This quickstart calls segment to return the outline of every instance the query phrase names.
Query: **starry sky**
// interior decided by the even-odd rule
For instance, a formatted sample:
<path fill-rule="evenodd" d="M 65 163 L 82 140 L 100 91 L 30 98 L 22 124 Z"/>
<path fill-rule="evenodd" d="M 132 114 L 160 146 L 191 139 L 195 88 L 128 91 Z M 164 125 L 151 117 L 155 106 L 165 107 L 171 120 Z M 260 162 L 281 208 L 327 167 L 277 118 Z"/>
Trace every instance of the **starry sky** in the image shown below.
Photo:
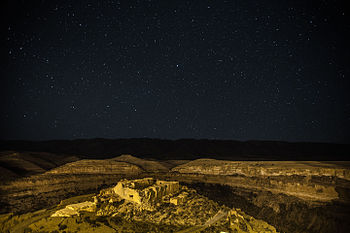
<path fill-rule="evenodd" d="M 349 98 L 350 58 L 350 27 L 349 12 L 342 1 L 261 0 L 171 1 L 166 0 L 132 1 L 99 0 L 89 1 L 76 0 L 24 1 L 3 1 L 1 24 L 1 70 L 0 91 L 1 99 L 0 138 L 8 139 L 42 140 L 88 138 L 139 138 L 143 137 L 168 139 L 193 138 L 248 140 L 319 141 L 324 142 L 350 143 L 350 102 Z"/>

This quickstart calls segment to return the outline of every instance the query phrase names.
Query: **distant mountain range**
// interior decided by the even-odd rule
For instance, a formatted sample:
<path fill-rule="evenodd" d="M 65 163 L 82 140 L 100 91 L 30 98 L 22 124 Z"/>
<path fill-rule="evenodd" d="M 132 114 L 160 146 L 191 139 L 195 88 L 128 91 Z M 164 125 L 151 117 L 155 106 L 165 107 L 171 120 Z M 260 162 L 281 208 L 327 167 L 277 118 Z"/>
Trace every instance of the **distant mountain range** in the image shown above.
<path fill-rule="evenodd" d="M 139 138 L 131 139 L 109 139 L 97 138 L 95 139 L 61 140 L 43 141 L 2 140 L 0 142 L 0 151 L 19 151 L 46 152 L 58 154 L 73 155 L 78 155 L 83 158 L 89 158 L 98 159 L 111 158 L 123 154 L 131 154 L 138 157 L 160 159 L 193 159 L 209 157 L 211 158 L 231 160 L 350 160 L 350 144 L 344 144 L 319 143 L 301 142 L 265 141 L 247 141 L 192 139 L 166 140 L 160 139 Z"/>

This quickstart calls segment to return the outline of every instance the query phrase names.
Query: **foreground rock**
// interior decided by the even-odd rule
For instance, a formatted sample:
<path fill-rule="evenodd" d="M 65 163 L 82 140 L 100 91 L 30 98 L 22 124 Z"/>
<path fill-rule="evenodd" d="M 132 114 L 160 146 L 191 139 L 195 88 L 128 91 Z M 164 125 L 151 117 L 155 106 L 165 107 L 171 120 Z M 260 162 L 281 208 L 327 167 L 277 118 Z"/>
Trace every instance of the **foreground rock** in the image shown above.
<path fill-rule="evenodd" d="M 257 220 L 238 209 L 230 209 L 215 202 L 199 194 L 194 190 L 181 185 L 177 182 L 173 181 L 163 181 L 150 178 L 130 180 L 122 180 L 114 187 L 102 190 L 99 194 L 93 197 L 93 201 L 85 201 L 67 205 L 63 208 L 55 211 L 48 217 L 39 218 L 34 221 L 29 221 L 27 216 L 26 221 L 30 224 L 22 224 L 20 229 L 15 227 L 15 230 L 20 231 L 25 228 L 27 232 L 45 231 L 54 232 L 74 231 L 83 232 L 174 232 L 192 232 L 196 231 L 207 232 L 277 232 L 274 227 L 261 220 Z M 2 223 L 3 226 L 11 226 L 11 217 Z M 4 233 L 9 229 L 3 228 Z M 143 226 L 142 228 L 136 226 Z"/>
<path fill-rule="evenodd" d="M 70 217 L 76 215 L 80 215 L 80 212 L 83 211 L 90 212 L 94 212 L 96 209 L 96 203 L 94 202 L 87 201 L 79 203 L 68 205 L 63 209 L 59 210 L 50 216 L 53 217 Z"/>

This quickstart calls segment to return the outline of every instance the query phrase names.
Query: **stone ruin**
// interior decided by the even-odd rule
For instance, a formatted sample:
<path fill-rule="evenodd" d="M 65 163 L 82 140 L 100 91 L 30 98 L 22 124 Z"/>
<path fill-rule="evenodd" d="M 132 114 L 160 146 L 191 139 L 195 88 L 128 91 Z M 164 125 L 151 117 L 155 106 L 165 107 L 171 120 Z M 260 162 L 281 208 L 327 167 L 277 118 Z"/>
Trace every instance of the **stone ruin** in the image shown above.
<path fill-rule="evenodd" d="M 137 203 L 141 205 L 150 205 L 154 203 L 162 201 L 162 198 L 168 195 L 172 195 L 178 193 L 180 189 L 179 182 L 175 181 L 168 181 L 156 180 L 152 178 L 143 178 L 145 179 L 130 180 L 132 181 L 127 180 L 123 180 L 119 182 L 113 189 L 115 193 L 124 199 Z"/>
<path fill-rule="evenodd" d="M 187 193 L 180 193 L 180 187 L 179 182 L 175 181 L 168 181 L 156 180 L 152 178 L 143 178 L 145 179 L 127 180 L 125 179 L 118 182 L 118 184 L 113 188 L 104 193 L 108 196 L 110 202 L 115 202 L 113 194 L 117 194 L 120 197 L 117 200 L 121 198 L 139 204 L 139 208 L 142 209 L 152 210 L 155 208 L 151 207 L 156 203 L 162 202 L 165 196 L 169 200 L 166 202 L 176 205 L 184 203 Z M 69 217 L 75 215 L 79 216 L 81 211 L 88 212 L 93 212 L 96 210 L 98 202 L 103 200 L 103 198 L 94 196 L 94 202 L 87 201 L 80 203 L 68 205 L 64 208 L 57 211 L 50 217 Z"/>

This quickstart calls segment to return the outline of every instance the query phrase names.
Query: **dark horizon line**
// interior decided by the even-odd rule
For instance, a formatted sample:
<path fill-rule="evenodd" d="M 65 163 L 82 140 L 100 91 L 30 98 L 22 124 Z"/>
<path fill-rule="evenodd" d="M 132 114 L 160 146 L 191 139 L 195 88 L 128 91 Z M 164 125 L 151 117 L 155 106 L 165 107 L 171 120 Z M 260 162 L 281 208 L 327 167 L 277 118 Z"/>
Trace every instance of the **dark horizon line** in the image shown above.
<path fill-rule="evenodd" d="M 278 140 L 268 139 L 270 140 L 252 139 L 247 140 L 229 139 L 204 138 L 179 138 L 175 139 L 165 138 L 140 137 L 133 137 L 115 138 L 93 137 L 91 138 L 85 138 L 63 139 L 53 139 L 41 140 L 19 139 L 6 139 L 0 138 L 1 143 L 2 142 L 47 142 L 70 141 L 77 141 L 100 140 L 104 140 L 108 141 L 119 140 L 147 140 L 170 141 L 182 141 L 187 140 L 187 141 L 191 140 L 196 141 L 218 141 L 235 142 L 246 143 L 253 142 L 272 143 L 276 143 L 299 144 L 321 144 L 344 145 L 350 145 L 350 141 L 349 143 L 334 142 L 314 141 L 296 141 Z"/>

